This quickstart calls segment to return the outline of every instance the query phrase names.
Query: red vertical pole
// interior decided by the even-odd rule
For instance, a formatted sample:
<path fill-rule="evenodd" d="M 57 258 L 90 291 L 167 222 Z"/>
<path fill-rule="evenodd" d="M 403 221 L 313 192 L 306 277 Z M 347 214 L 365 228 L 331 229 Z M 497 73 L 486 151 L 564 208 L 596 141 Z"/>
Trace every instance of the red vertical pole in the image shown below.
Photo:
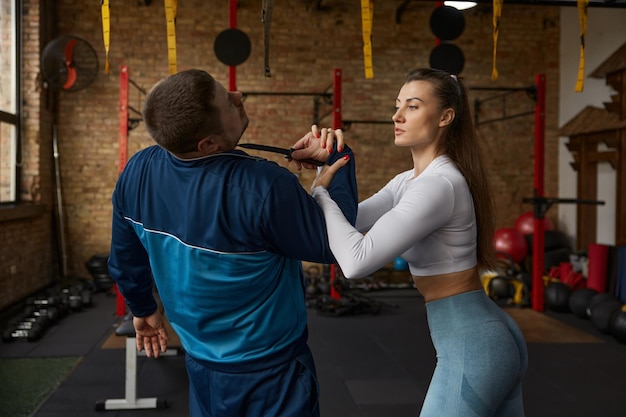
<path fill-rule="evenodd" d="M 544 158 L 545 126 L 545 106 L 546 82 L 544 74 L 536 74 L 535 81 L 537 92 L 535 110 L 534 173 L 534 177 L 535 199 L 540 199 L 535 201 L 534 208 L 534 223 L 533 240 L 532 261 L 533 265 L 532 284 L 532 308 L 536 311 L 544 311 L 544 284 L 543 280 L 544 270 L 544 224 L 545 204 L 541 200 L 544 196 Z"/>
<path fill-rule="evenodd" d="M 333 129 L 342 129 L 342 90 L 342 70 L 337 68 L 334 69 L 333 86 L 333 119 L 332 123 Z"/>
<path fill-rule="evenodd" d="M 118 162 L 118 173 L 122 173 L 128 159 L 128 134 L 129 128 L 128 124 L 129 114 L 129 70 L 127 65 L 120 65 L 120 81 L 119 104 L 119 117 Z M 115 285 L 116 299 L 116 316 L 125 316 L 126 312 L 126 307 L 125 300 Z"/>
<path fill-rule="evenodd" d="M 120 65 L 120 82 L 119 105 L 119 139 L 118 162 L 118 173 L 121 173 L 125 167 L 128 156 L 128 131 L 129 101 L 129 70 L 127 65 Z"/>
<path fill-rule="evenodd" d="M 229 0 L 229 27 L 234 30 L 237 26 L 237 0 Z M 229 66 L 229 91 L 237 91 L 236 82 L 236 66 Z"/>
<path fill-rule="evenodd" d="M 342 128 L 342 71 L 341 69 L 335 68 L 333 78 L 333 116 L 332 125 L 333 129 L 338 129 Z M 337 265 L 334 264 L 330 264 L 330 296 L 334 299 L 340 299 L 340 292 L 335 288 L 336 272 Z"/>

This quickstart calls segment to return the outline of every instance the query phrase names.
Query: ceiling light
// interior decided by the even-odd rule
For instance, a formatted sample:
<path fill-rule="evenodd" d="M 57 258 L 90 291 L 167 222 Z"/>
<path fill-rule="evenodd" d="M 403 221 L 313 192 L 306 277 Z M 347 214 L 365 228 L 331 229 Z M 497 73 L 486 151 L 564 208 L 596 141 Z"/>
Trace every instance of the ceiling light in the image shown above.
<path fill-rule="evenodd" d="M 457 9 L 458 10 L 463 10 L 471 8 L 476 6 L 477 4 L 476 2 L 468 1 L 444 1 L 444 5 L 453 7 Z"/>

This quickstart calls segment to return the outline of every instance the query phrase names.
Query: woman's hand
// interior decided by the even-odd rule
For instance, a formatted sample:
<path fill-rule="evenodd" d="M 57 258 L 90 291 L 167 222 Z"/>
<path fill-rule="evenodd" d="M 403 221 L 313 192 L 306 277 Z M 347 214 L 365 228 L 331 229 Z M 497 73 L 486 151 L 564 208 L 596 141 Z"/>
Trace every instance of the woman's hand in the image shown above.
<path fill-rule="evenodd" d="M 335 140 L 336 140 L 337 144 L 337 151 L 340 152 L 343 150 L 344 140 L 343 136 L 343 132 L 341 129 L 323 128 L 320 130 L 317 125 L 313 124 L 311 128 L 311 132 L 312 132 L 314 136 L 320 139 L 320 144 L 321 148 L 326 149 L 330 155 L 331 151 L 332 152 Z"/>
<path fill-rule="evenodd" d="M 350 158 L 347 154 L 344 157 L 339 159 L 331 165 L 325 165 L 318 173 L 312 184 L 311 189 L 312 190 L 317 187 L 328 188 L 333 179 L 335 174 L 339 169 L 348 164 Z"/>
<path fill-rule="evenodd" d="M 300 160 L 309 159 L 314 159 L 324 163 L 332 152 L 335 141 L 337 142 L 337 152 L 343 151 L 344 141 L 342 129 L 337 129 L 325 128 L 320 130 L 316 125 L 312 125 L 311 131 L 304 136 L 292 146 L 293 151 L 291 155 L 299 171 L 303 167 L 307 169 L 317 169 L 316 165 L 304 163 Z"/>

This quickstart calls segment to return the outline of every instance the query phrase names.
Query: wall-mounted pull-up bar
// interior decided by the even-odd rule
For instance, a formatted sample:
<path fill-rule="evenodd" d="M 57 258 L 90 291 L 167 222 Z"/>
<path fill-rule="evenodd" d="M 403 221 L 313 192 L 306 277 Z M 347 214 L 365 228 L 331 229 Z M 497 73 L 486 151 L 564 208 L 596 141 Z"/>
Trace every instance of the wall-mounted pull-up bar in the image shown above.
<path fill-rule="evenodd" d="M 511 114 L 507 112 L 507 98 L 513 94 L 521 92 L 526 92 L 529 97 L 536 103 L 537 99 L 537 85 L 526 87 L 470 87 L 470 90 L 477 91 L 499 91 L 503 93 L 480 99 L 478 98 L 474 100 L 474 117 L 475 125 L 478 126 L 484 124 L 506 120 L 523 116 L 535 114 L 535 109 Z M 500 116 L 491 119 L 483 120 L 480 119 L 480 111 L 484 103 L 500 99 Z"/>
<path fill-rule="evenodd" d="M 248 97 L 257 96 L 292 96 L 313 97 L 313 112 L 312 123 L 318 125 L 322 119 L 332 112 L 332 111 L 320 116 L 320 111 L 321 103 L 323 102 L 328 105 L 333 105 L 334 101 L 334 92 L 324 92 L 320 93 L 312 92 L 272 92 L 260 91 L 258 92 L 242 92 L 244 100 Z M 332 87 L 332 85 L 326 90 L 326 91 Z"/>
<path fill-rule="evenodd" d="M 342 70 L 336 67 L 333 71 L 333 82 L 322 92 L 295 92 L 291 91 L 280 92 L 274 91 L 246 92 L 242 92 L 244 99 L 250 96 L 294 96 L 313 97 L 313 124 L 319 125 L 322 119 L 326 117 L 328 114 L 332 114 L 332 128 L 337 129 L 342 128 L 342 123 L 341 119 L 342 113 L 341 103 L 342 99 Z M 320 104 L 323 102 L 333 107 L 328 113 L 320 116 Z"/>

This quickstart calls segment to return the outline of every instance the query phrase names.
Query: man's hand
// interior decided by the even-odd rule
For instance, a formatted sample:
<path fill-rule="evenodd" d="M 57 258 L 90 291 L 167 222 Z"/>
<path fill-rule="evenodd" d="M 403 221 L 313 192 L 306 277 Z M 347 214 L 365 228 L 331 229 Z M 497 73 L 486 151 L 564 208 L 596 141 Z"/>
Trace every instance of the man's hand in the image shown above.
<path fill-rule="evenodd" d="M 325 128 L 320 130 L 317 125 L 313 125 L 310 132 L 305 135 L 292 146 L 294 150 L 291 155 L 299 171 L 303 167 L 307 169 L 317 169 L 316 165 L 304 163 L 299 160 L 308 159 L 313 159 L 321 162 L 325 162 L 332 151 L 335 141 L 337 142 L 337 152 L 343 151 L 344 141 L 342 129 L 337 129 Z"/>
<path fill-rule="evenodd" d="M 167 348 L 167 344 L 169 337 L 165 327 L 162 313 L 157 310 L 156 312 L 149 316 L 143 317 L 133 317 L 133 323 L 136 333 L 136 343 L 138 352 L 144 350 L 145 348 L 146 356 L 158 358 L 161 352 L 165 352 Z"/>

